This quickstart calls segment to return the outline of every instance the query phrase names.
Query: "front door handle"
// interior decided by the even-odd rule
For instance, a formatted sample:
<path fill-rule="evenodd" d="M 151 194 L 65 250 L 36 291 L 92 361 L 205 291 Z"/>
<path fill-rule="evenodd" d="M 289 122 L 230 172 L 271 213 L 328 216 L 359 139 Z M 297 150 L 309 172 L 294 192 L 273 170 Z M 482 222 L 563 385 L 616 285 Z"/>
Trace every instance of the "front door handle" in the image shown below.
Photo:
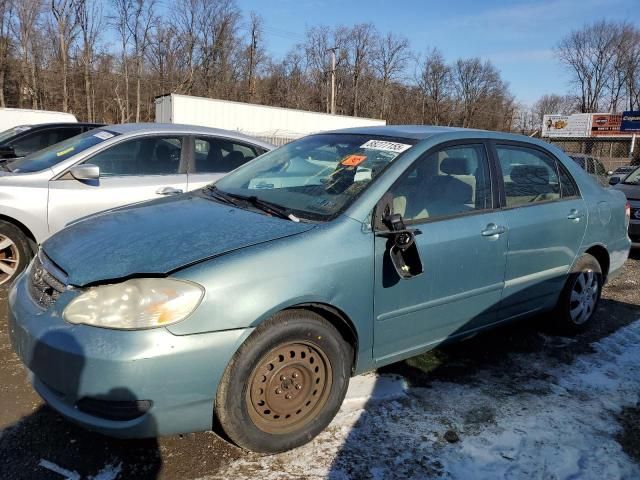
<path fill-rule="evenodd" d="M 499 226 L 493 223 L 491 223 L 486 226 L 484 230 L 481 231 L 481 235 L 487 237 L 496 237 L 506 232 L 506 228 L 503 226 Z"/>
<path fill-rule="evenodd" d="M 571 209 L 567 217 L 567 219 L 577 222 L 581 219 L 582 216 L 579 211 L 575 209 Z"/>
<path fill-rule="evenodd" d="M 157 190 L 156 189 L 156 194 L 163 195 L 174 195 L 183 193 L 183 189 L 173 188 L 175 187 L 165 186 L 167 187 L 162 187 Z"/>

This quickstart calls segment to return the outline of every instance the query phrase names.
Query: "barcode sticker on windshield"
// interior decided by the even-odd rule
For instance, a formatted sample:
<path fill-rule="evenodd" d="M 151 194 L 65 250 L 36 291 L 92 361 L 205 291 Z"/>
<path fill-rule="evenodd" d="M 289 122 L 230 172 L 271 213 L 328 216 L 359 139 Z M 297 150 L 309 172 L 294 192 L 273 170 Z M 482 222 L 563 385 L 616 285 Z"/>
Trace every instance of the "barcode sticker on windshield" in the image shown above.
<path fill-rule="evenodd" d="M 105 131 L 100 131 L 96 133 L 95 132 L 94 136 L 103 140 L 106 140 L 112 138 L 114 135 L 112 133 Z"/>
<path fill-rule="evenodd" d="M 369 140 L 359 148 L 368 149 L 386 151 L 397 153 L 399 154 L 412 147 L 412 145 L 386 141 L 380 140 Z"/>

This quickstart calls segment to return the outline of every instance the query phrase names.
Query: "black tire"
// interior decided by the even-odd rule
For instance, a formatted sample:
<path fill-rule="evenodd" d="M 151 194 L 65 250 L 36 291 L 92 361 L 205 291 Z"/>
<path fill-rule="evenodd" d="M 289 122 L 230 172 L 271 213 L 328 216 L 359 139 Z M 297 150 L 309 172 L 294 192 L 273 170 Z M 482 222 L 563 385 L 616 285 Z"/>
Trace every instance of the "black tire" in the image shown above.
<path fill-rule="evenodd" d="M 583 254 L 575 263 L 568 277 L 555 310 L 553 321 L 560 333 L 567 334 L 577 334 L 587 329 L 597 309 L 601 294 L 603 283 L 603 274 L 599 263 L 591 254 Z"/>
<path fill-rule="evenodd" d="M 34 250 L 31 242 L 18 227 L 11 223 L 0 220 L 0 247 L 5 247 L 0 249 L 0 264 L 0 288 L 8 286 L 28 265 L 34 254 Z M 14 269 L 12 273 L 7 272 L 8 268 Z M 9 242 L 11 243 L 5 246 Z"/>
<path fill-rule="evenodd" d="M 353 351 L 334 326 L 321 316 L 307 310 L 288 310 L 279 313 L 259 326 L 236 352 L 227 367 L 221 380 L 216 397 L 215 412 L 218 422 L 230 440 L 240 447 L 255 452 L 271 454 L 293 449 L 308 442 L 326 428 L 338 411 L 344 399 L 348 386 L 353 359 Z"/>

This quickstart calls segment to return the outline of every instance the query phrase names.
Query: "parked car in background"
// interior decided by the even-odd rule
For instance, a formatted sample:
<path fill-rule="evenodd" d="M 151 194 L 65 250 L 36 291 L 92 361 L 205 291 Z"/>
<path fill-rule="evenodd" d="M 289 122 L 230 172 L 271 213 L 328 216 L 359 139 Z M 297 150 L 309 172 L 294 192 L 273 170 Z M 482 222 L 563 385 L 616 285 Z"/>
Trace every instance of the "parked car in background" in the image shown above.
<path fill-rule="evenodd" d="M 0 164 L 0 285 L 8 282 L 28 264 L 38 244 L 73 220 L 104 210 L 127 204 L 180 193 L 202 187 L 248 161 L 273 148 L 270 144 L 233 132 L 202 127 L 152 123 L 115 125 L 90 130 L 20 159 Z"/>
<path fill-rule="evenodd" d="M 602 163 L 596 158 L 592 156 L 584 154 L 568 153 L 569 157 L 575 161 L 582 168 L 589 174 L 599 182 L 602 186 L 606 186 L 608 182 L 607 175 L 607 171 Z"/>
<path fill-rule="evenodd" d="M 629 235 L 633 243 L 633 247 L 640 247 L 640 166 L 636 166 L 634 170 L 621 181 L 615 184 L 613 188 L 622 191 L 626 196 L 630 205 L 630 216 Z"/>
<path fill-rule="evenodd" d="M 14 159 L 23 157 L 29 155 L 49 146 L 60 142 L 74 136 L 104 125 L 95 123 L 81 123 L 77 122 L 73 123 L 68 122 L 66 123 L 51 123 L 35 125 L 22 125 L 14 127 L 0 133 L 0 160 Z"/>
<path fill-rule="evenodd" d="M 626 166 L 618 167 L 615 171 L 609 172 L 609 184 L 614 185 L 618 183 L 624 179 L 628 175 L 635 170 L 639 166 L 633 166 L 630 165 Z"/>
<path fill-rule="evenodd" d="M 76 117 L 72 114 L 63 112 L 29 109 L 7 108 L 0 108 L 0 132 L 4 131 L 16 126 L 25 125 L 32 125 L 56 122 L 63 122 L 68 123 L 77 121 Z"/>
<path fill-rule="evenodd" d="M 602 188 L 558 148 L 538 140 L 502 133 L 437 127 L 395 126 L 350 129 L 308 136 L 266 154 L 203 189 L 175 197 L 129 206 L 77 222 L 45 241 L 29 269 L 19 277 L 9 295 L 9 328 L 12 345 L 33 376 L 35 389 L 57 411 L 85 427 L 119 437 L 146 437 L 222 427 L 227 437 L 245 449 L 270 453 L 291 449 L 311 440 L 329 424 L 343 402 L 350 376 L 425 352 L 444 342 L 463 339 L 498 324 L 544 312 L 555 327 L 569 333 L 585 330 L 595 312 L 604 282 L 619 273 L 629 253 L 628 212 L 622 192 Z"/>

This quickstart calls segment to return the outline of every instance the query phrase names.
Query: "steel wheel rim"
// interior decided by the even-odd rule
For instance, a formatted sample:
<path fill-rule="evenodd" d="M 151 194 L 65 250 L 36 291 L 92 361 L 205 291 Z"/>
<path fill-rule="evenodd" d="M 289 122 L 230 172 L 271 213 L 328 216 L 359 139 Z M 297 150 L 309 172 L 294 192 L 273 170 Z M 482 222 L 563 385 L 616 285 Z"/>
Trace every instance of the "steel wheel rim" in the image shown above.
<path fill-rule="evenodd" d="M 594 311 L 599 290 L 599 281 L 598 276 L 592 269 L 579 273 L 574 283 L 571 293 L 569 305 L 571 320 L 578 325 L 585 323 L 590 318 Z"/>
<path fill-rule="evenodd" d="M 15 275 L 20 259 L 20 255 L 17 246 L 13 240 L 4 235 L 0 234 L 0 285 L 1 285 L 9 281 Z"/>
<path fill-rule="evenodd" d="M 290 342 L 272 350 L 261 359 L 249 379 L 246 397 L 246 402 L 249 415 L 255 426 L 266 433 L 275 434 L 285 434 L 298 429 L 312 421 L 323 408 L 328 399 L 332 384 L 332 369 L 326 354 L 319 346 L 306 342 Z"/>

